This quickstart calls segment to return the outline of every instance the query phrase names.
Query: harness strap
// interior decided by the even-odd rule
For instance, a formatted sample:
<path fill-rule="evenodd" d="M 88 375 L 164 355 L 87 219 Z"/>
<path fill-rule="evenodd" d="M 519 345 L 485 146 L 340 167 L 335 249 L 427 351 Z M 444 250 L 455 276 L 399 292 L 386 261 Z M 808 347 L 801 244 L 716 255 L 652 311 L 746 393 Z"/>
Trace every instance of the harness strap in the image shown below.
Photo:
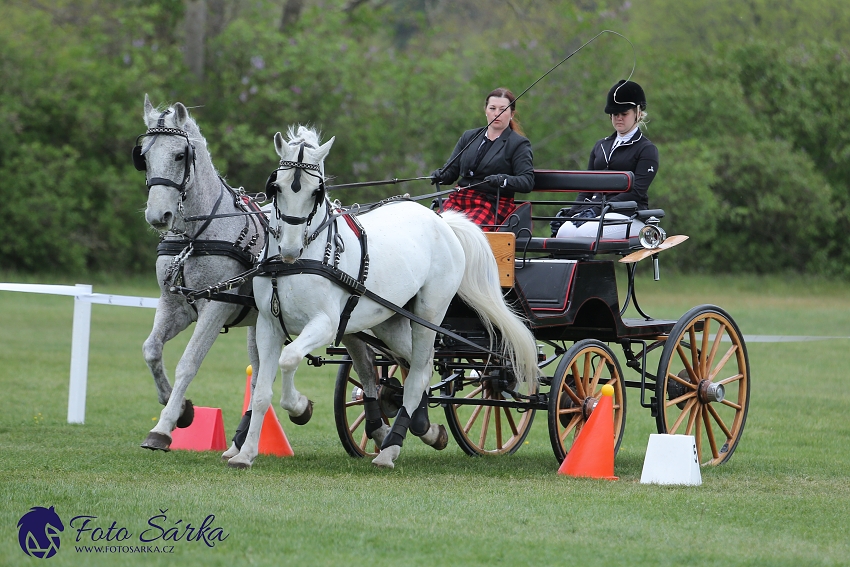
<path fill-rule="evenodd" d="M 498 353 L 489 350 L 443 327 L 438 326 L 391 302 L 377 295 L 346 273 L 315 260 L 300 259 L 289 265 L 277 260 L 268 261 L 258 267 L 260 275 L 271 275 L 275 278 L 281 276 L 301 274 L 319 275 L 333 281 L 348 290 L 353 294 L 364 295 L 369 299 L 397 313 L 414 322 L 445 336 L 493 356 L 500 357 Z"/>
<path fill-rule="evenodd" d="M 254 264 L 255 257 L 241 248 L 234 247 L 233 243 L 227 241 L 211 240 L 198 240 L 193 243 L 193 256 L 226 256 L 238 261 L 247 268 Z M 186 241 L 176 240 L 162 240 L 157 247 L 157 256 L 175 256 L 181 253 L 188 245 Z"/>
<path fill-rule="evenodd" d="M 250 297 L 250 304 L 243 304 L 243 308 L 242 308 L 233 322 L 229 324 L 225 323 L 220 333 L 224 334 L 228 333 L 230 328 L 237 327 L 247 316 L 255 306 L 255 302 L 253 301 L 253 297 Z M 249 296 L 241 296 L 240 294 L 240 298 Z"/>
<path fill-rule="evenodd" d="M 277 277 L 272 277 L 271 281 L 272 287 L 272 294 L 270 308 L 272 315 L 276 317 L 278 320 L 285 337 L 285 344 L 291 343 L 292 339 L 286 327 L 283 317 L 277 286 Z"/>

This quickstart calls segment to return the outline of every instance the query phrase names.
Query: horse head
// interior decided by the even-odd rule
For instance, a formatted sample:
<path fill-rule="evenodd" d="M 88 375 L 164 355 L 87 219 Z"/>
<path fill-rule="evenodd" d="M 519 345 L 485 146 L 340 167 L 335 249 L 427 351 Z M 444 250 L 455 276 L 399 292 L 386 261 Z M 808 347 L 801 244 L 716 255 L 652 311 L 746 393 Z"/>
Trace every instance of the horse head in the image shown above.
<path fill-rule="evenodd" d="M 315 130 L 300 125 L 297 129 L 290 127 L 285 140 L 279 131 L 274 138 L 275 149 L 280 158 L 280 167 L 271 174 L 266 186 L 267 195 L 273 198 L 275 211 L 272 221 L 271 233 L 277 242 L 278 250 L 283 261 L 291 264 L 300 257 L 307 243 L 307 231 L 319 206 L 325 199 L 324 176 L 324 160 L 328 154 L 334 141 L 333 137 L 324 144 L 320 146 L 319 135 Z"/>
<path fill-rule="evenodd" d="M 144 118 L 148 131 L 139 137 L 133 151 L 134 164 L 137 169 L 146 172 L 149 192 L 145 214 L 146 221 L 155 229 L 162 232 L 172 230 L 177 222 L 183 222 L 178 217 L 192 182 L 192 174 L 195 168 L 195 142 L 199 141 L 203 142 L 196 124 L 190 117 L 187 109 L 183 104 L 178 102 L 162 111 L 155 109 L 146 94 L 144 105 Z"/>

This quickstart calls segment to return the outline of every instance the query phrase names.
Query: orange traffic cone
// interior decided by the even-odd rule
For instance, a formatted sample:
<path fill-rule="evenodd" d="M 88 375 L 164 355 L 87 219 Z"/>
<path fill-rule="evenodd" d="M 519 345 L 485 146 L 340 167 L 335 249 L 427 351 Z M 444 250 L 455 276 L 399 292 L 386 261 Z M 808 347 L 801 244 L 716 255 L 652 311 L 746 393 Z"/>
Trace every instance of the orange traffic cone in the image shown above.
<path fill-rule="evenodd" d="M 260 454 L 271 455 L 282 457 L 295 455 L 285 435 L 281 425 L 275 413 L 274 408 L 270 406 L 265 415 L 261 431 L 258 449 Z M 248 409 L 251 398 L 252 365 L 246 368 L 247 379 L 243 407 L 243 414 Z"/>
<path fill-rule="evenodd" d="M 557 473 L 577 477 L 586 477 L 613 480 L 618 480 L 614 473 L 613 387 L 606 384 L 602 389 L 602 396 L 585 425 L 579 433 L 570 450 L 559 469 Z"/>
<path fill-rule="evenodd" d="M 222 451 L 227 449 L 227 444 L 221 408 L 200 407 L 195 406 L 193 423 L 188 427 L 173 429 L 172 434 L 172 442 L 169 448 L 183 450 L 204 451 L 211 450 Z"/>

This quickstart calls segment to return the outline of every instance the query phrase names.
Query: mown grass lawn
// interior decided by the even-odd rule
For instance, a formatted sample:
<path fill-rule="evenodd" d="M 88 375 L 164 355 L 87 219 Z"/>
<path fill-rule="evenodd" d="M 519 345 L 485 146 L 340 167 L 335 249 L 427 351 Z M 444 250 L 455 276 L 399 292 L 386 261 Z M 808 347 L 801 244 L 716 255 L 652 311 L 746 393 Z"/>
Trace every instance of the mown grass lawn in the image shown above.
<path fill-rule="evenodd" d="M 394 471 L 377 470 L 366 460 L 349 458 L 340 445 L 333 422 L 331 398 L 336 367 L 302 368 L 297 377 L 299 388 L 317 403 L 313 421 L 300 428 L 283 421 L 295 458 L 259 457 L 251 471 L 228 470 L 215 452 L 149 452 L 138 447 L 161 410 L 140 347 L 152 324 L 153 310 L 94 305 L 85 426 L 66 424 L 72 299 L 0 291 L 0 565 L 28 565 L 39 560 L 27 557 L 19 548 L 17 522 L 32 506 L 54 506 L 65 524 L 60 551 L 48 561 L 54 565 L 648 565 L 850 565 L 850 482 L 847 372 L 849 339 L 786 343 L 748 343 L 752 381 L 750 410 L 742 441 L 729 464 L 703 471 L 701 487 L 659 487 L 639 484 L 647 438 L 656 424 L 630 389 L 626 434 L 616 461 L 617 483 L 557 476 L 543 413 L 538 415 L 526 445 L 512 457 L 470 459 L 453 443 L 439 454 L 410 438 Z M 841 283 L 773 278 L 688 277 L 663 274 L 662 282 L 640 281 L 639 300 L 651 315 L 675 319 L 695 304 L 716 303 L 730 312 L 746 335 L 795 335 L 850 336 L 850 290 Z M 240 419 L 246 364 L 244 329 L 220 337 L 189 392 L 196 404 L 222 408 L 228 437 Z M 147 519 L 164 529 L 200 524 L 210 514 L 226 539 L 212 547 L 196 541 L 154 541 L 145 545 L 173 545 L 173 553 L 88 553 L 75 550 L 76 531 L 68 525 L 71 517 L 93 515 L 90 526 L 125 528 L 133 538 L 113 545 L 139 545 L 139 533 L 157 534 Z M 151 296 L 155 289 L 143 281 L 95 285 L 95 292 Z M 165 352 L 171 373 L 189 335 L 176 339 Z M 77 545 L 91 545 L 89 531 Z"/>

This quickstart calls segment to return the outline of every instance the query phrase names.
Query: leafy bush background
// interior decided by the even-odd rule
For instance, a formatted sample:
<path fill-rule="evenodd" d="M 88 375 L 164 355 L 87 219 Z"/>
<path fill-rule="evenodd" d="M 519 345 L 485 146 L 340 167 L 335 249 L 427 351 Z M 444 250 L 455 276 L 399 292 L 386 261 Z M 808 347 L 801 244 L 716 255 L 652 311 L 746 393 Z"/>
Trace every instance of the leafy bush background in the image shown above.
<path fill-rule="evenodd" d="M 640 0 L 619 2 L 506 0 L 330 1 L 306 0 L 61 0 L 49 3 L 1 0 L 0 17 L 0 268 L 29 272 L 146 272 L 152 268 L 156 238 L 143 221 L 145 195 L 142 175 L 133 169 L 129 156 L 134 139 L 145 129 L 140 116 L 145 92 L 159 106 L 179 100 L 190 107 L 208 141 L 217 168 L 232 183 L 257 192 L 276 163 L 271 137 L 292 123 L 312 123 L 337 139 L 326 167 L 338 183 L 424 175 L 444 162 L 462 130 L 483 124 L 482 97 L 495 86 L 507 86 L 518 94 L 549 68 L 604 28 L 620 32 L 633 42 L 638 57 L 635 78 L 647 90 L 651 120 L 647 134 L 661 149 L 661 167 L 650 193 L 651 205 L 666 208 L 666 231 L 691 235 L 687 248 L 669 253 L 667 263 L 688 271 L 768 273 L 785 270 L 850 278 L 850 115 L 849 4 L 839 0 L 789 1 L 777 6 L 767 2 Z M 631 70 L 632 50 L 624 40 L 609 34 L 592 43 L 520 99 L 518 116 L 534 147 L 536 168 L 584 169 L 592 142 L 611 131 L 602 109 L 606 90 Z M 367 202 L 397 192 L 426 193 L 431 188 L 424 183 L 350 191 L 340 197 L 346 202 Z M 207 13 L 200 69 L 186 25 L 196 22 L 199 6 Z"/>

